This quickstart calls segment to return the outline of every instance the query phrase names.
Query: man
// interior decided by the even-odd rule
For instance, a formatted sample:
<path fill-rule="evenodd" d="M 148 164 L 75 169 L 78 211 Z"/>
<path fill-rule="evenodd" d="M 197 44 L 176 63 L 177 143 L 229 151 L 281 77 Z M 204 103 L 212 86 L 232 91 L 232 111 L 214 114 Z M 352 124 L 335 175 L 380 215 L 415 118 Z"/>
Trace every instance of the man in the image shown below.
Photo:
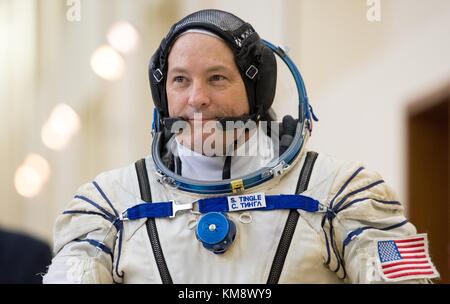
<path fill-rule="evenodd" d="M 417 234 L 414 226 L 405 219 L 401 205 L 379 175 L 357 164 L 339 161 L 329 156 L 306 151 L 305 144 L 311 130 L 311 113 L 299 74 L 283 52 L 261 39 L 251 26 L 232 14 L 216 10 L 204 10 L 189 15 L 174 25 L 152 58 L 149 73 L 153 99 L 156 107 L 153 131 L 152 156 L 124 168 L 101 174 L 93 182 L 83 185 L 56 224 L 55 245 L 56 255 L 43 282 L 124 283 L 332 283 L 424 282 L 439 276 L 429 257 L 426 234 Z M 274 50 L 293 70 L 300 93 L 299 118 L 285 117 L 279 129 L 271 110 L 276 87 L 276 62 Z M 255 153 L 255 149 L 269 153 Z M 262 125 L 264 132 L 258 132 Z"/>

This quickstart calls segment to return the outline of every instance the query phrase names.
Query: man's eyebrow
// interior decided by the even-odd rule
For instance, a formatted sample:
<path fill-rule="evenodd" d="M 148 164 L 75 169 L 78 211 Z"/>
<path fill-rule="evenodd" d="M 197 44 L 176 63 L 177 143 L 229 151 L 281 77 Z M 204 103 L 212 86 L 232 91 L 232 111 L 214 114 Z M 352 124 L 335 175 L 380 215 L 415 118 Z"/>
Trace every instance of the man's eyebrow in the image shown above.
<path fill-rule="evenodd" d="M 173 68 L 169 68 L 168 73 L 187 73 L 187 70 L 183 68 L 179 67 L 175 67 Z"/>
<path fill-rule="evenodd" d="M 216 65 L 211 67 L 210 67 L 205 71 L 208 72 L 212 72 L 225 71 L 229 71 L 229 68 L 223 65 Z"/>
<path fill-rule="evenodd" d="M 208 73 L 212 72 L 229 71 L 230 69 L 224 65 L 213 65 L 215 66 L 208 67 L 205 71 Z M 173 68 L 169 68 L 168 73 L 178 73 L 187 74 L 189 70 L 182 67 L 175 67 Z"/>

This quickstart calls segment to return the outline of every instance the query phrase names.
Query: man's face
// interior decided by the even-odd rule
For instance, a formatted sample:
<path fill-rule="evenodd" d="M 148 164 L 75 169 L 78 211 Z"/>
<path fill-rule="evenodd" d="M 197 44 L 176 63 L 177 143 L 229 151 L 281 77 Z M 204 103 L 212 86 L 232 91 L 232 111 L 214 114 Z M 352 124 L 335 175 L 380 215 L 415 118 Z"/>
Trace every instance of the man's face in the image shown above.
<path fill-rule="evenodd" d="M 213 136 L 218 137 L 217 133 L 205 131 L 194 134 L 194 126 L 201 126 L 209 121 L 213 121 L 221 117 L 236 117 L 249 113 L 249 106 L 244 83 L 234 60 L 233 53 L 223 40 L 207 35 L 199 33 L 186 33 L 177 39 L 173 45 L 168 58 L 168 74 L 166 88 L 170 117 L 182 117 L 189 121 L 192 132 L 183 132 L 180 137 L 184 145 L 193 147 L 193 141 L 198 140 L 203 143 L 207 137 Z M 198 121 L 194 124 L 194 113 L 196 121 L 199 119 L 200 113 L 202 122 Z"/>

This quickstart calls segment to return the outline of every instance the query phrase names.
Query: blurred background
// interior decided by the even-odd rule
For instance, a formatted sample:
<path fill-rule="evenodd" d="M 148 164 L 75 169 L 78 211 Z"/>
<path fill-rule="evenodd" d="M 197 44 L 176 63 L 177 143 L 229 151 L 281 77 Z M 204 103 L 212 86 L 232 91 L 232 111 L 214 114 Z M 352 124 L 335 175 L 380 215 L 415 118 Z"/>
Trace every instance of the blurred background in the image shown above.
<path fill-rule="evenodd" d="M 281 1 L 203 0 L 0 0 L 0 173 L 0 228 L 22 232 L 51 244 L 55 219 L 62 211 L 80 185 L 91 180 L 100 172 L 127 165 L 149 154 L 151 141 L 152 103 L 147 76 L 147 66 L 150 57 L 172 24 L 187 14 L 199 9 L 214 8 L 227 10 L 250 22 L 262 37 L 276 44 L 288 46 L 290 55 L 301 70 L 312 105 L 320 121 L 315 124 L 309 148 L 347 160 L 360 160 L 369 168 L 377 170 L 395 190 L 406 209 L 408 216 L 421 232 L 430 233 L 432 254 L 444 282 L 449 282 L 450 255 L 449 198 L 450 8 L 449 0 L 285 0 Z"/>

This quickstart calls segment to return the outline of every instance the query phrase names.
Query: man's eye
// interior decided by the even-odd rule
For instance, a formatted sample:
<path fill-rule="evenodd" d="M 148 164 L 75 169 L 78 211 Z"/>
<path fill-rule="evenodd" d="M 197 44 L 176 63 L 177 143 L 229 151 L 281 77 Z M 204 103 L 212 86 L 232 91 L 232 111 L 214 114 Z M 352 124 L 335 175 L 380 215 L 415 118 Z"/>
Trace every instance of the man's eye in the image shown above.
<path fill-rule="evenodd" d="M 225 77 L 221 75 L 216 74 L 216 75 L 211 76 L 210 80 L 213 81 L 218 81 L 225 80 Z"/>
<path fill-rule="evenodd" d="M 185 77 L 183 76 L 175 76 L 173 79 L 174 82 L 179 83 L 183 83 L 181 82 L 185 81 Z"/>

